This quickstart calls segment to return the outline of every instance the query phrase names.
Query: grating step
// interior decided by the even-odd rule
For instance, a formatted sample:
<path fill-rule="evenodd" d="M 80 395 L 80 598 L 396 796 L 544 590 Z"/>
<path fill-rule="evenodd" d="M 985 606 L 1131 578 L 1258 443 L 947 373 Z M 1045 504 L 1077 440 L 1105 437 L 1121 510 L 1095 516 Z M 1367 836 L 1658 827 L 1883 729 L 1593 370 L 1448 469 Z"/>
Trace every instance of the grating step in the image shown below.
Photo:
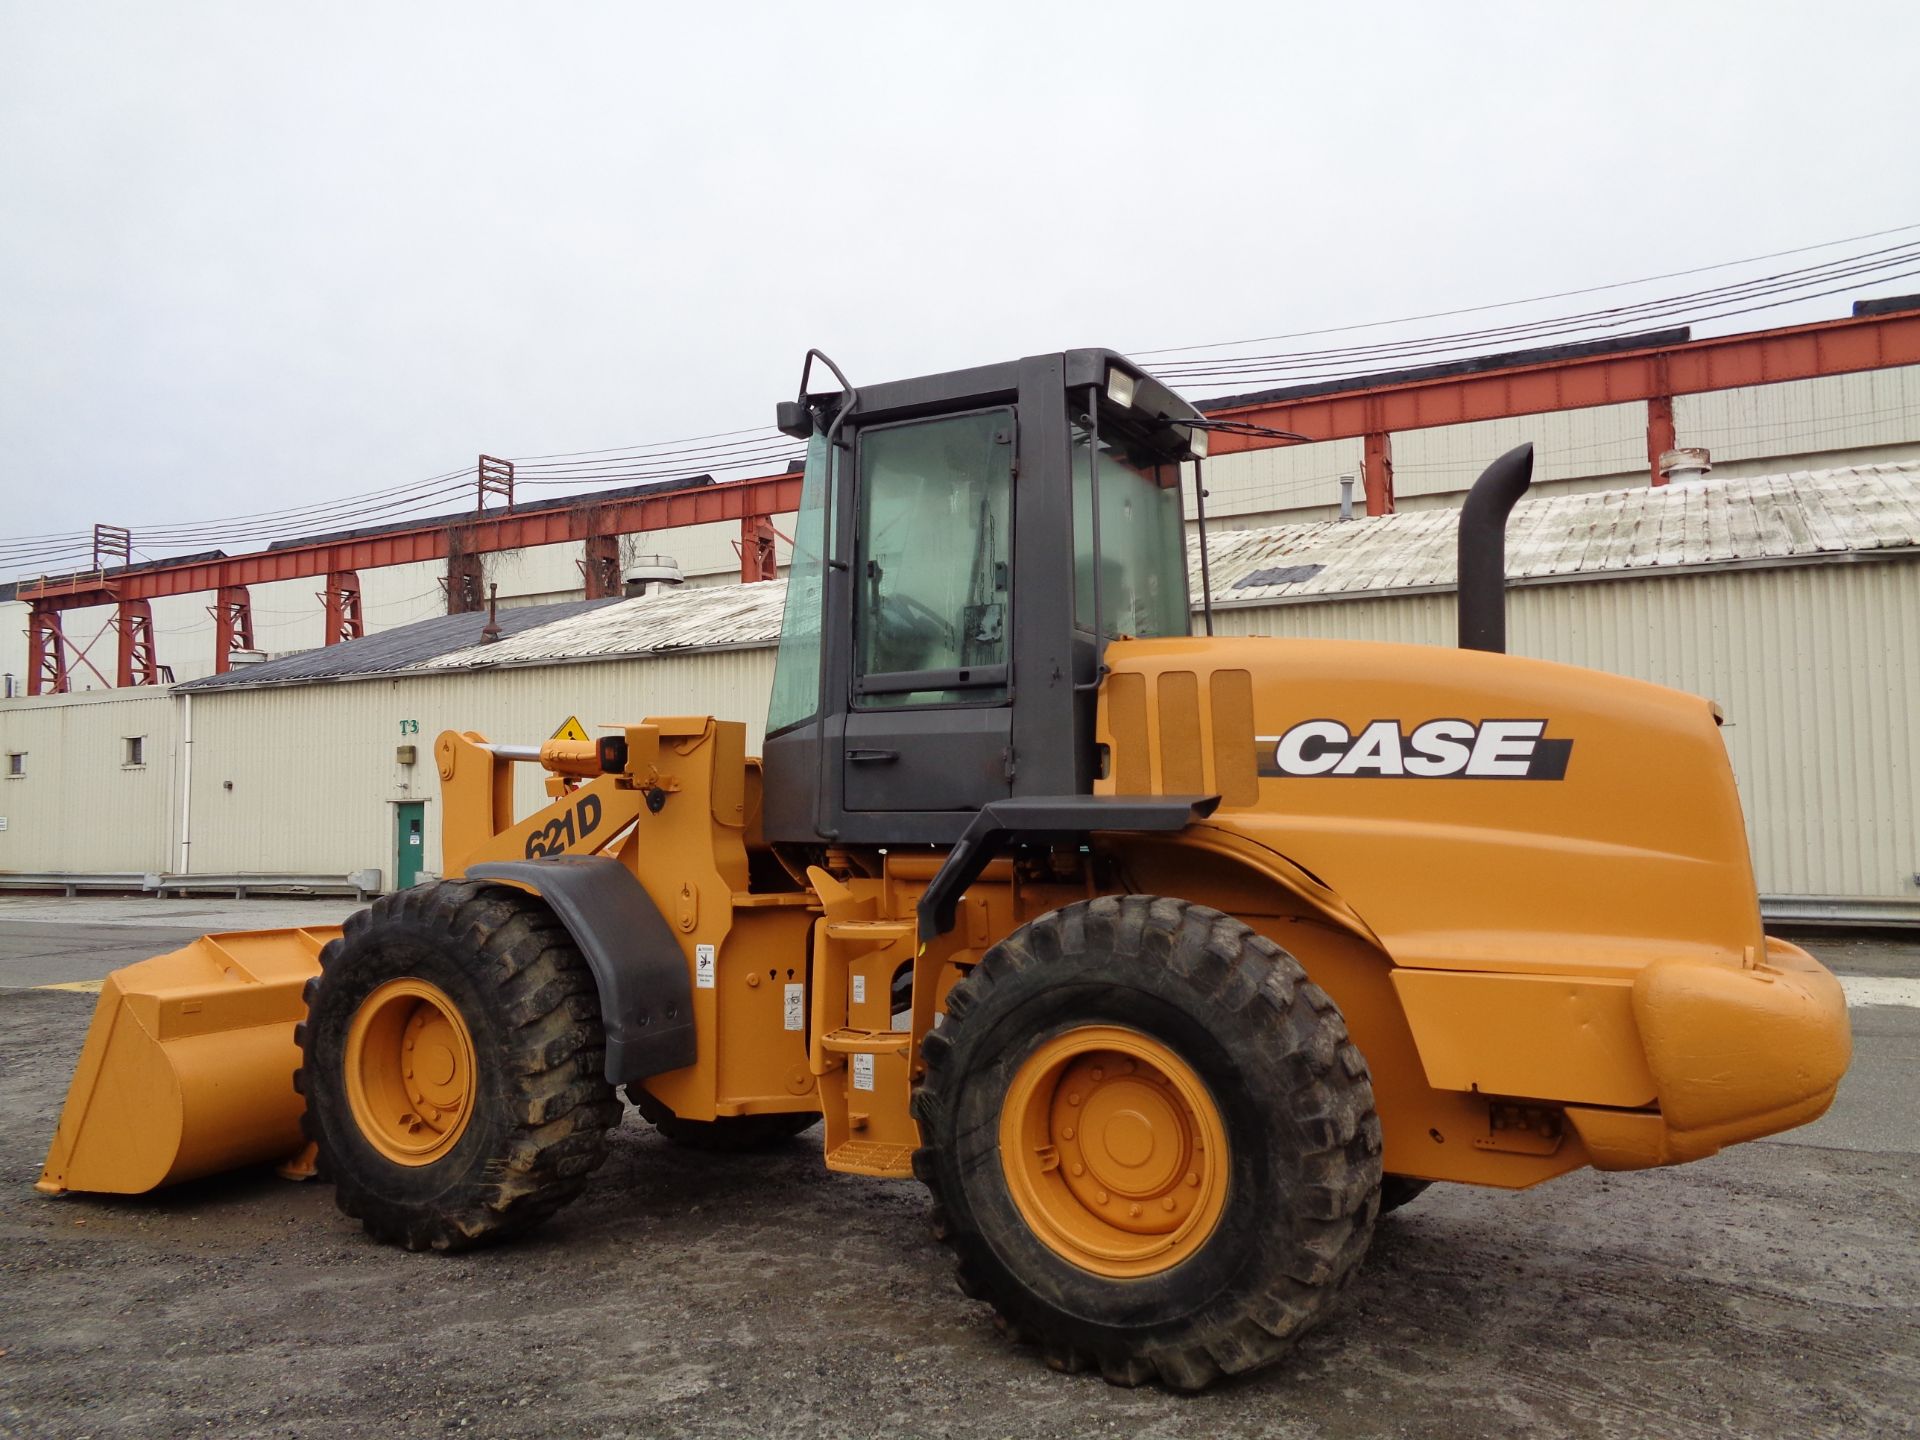
<path fill-rule="evenodd" d="M 879 1141 L 854 1139 L 845 1141 L 826 1155 L 827 1168 L 838 1172 L 859 1174 L 883 1178 L 911 1178 L 913 1146 Z"/>

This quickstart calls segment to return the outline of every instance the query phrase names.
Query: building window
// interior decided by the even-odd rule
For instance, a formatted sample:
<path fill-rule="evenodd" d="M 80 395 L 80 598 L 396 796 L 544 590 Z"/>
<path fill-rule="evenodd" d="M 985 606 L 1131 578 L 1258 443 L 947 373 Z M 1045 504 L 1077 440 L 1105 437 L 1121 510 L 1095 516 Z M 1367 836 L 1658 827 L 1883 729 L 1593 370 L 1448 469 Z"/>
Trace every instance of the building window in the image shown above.
<path fill-rule="evenodd" d="M 125 754 L 123 762 L 124 767 L 144 767 L 144 736 L 125 737 Z"/>
<path fill-rule="evenodd" d="M 9 752 L 7 756 L 7 768 L 6 773 L 8 778 L 21 778 L 25 776 L 26 772 L 25 762 L 27 757 L 25 752 Z"/>

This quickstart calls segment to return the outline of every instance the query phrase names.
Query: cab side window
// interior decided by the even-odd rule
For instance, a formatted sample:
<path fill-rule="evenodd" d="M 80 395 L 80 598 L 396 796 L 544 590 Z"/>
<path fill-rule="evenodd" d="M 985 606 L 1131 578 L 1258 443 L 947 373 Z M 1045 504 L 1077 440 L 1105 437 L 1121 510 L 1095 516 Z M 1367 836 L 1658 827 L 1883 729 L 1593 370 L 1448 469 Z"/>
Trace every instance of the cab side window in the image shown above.
<path fill-rule="evenodd" d="M 1014 417 L 1010 409 L 996 409 L 866 430 L 859 441 L 856 578 L 856 704 L 861 707 L 1005 703 L 1008 691 Z"/>

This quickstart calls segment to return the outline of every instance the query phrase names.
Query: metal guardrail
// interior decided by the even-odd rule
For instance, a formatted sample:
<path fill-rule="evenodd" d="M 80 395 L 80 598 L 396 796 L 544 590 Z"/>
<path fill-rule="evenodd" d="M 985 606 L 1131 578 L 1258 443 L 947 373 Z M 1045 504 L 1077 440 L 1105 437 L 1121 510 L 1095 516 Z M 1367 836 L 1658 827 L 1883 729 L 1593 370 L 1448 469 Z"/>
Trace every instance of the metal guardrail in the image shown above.
<path fill-rule="evenodd" d="M 139 872 L 105 872 L 85 873 L 63 872 L 0 872 L 0 889 L 44 890 L 59 889 L 71 898 L 83 890 L 116 891 L 143 891 L 150 876 Z"/>
<path fill-rule="evenodd" d="M 231 892 L 234 898 L 244 898 L 255 893 L 287 895 L 350 894 L 362 901 L 381 890 L 381 872 L 376 869 L 363 869 L 344 875 L 300 875 L 238 872 L 221 874 L 148 875 L 146 889 L 158 895 L 185 894 L 210 891 Z"/>
<path fill-rule="evenodd" d="M 1889 928 L 1920 927 L 1920 901 L 1885 898 L 1762 896 L 1761 901 L 1762 919 L 1771 924 Z"/>
<path fill-rule="evenodd" d="M 340 875 L 240 872 L 205 874 L 165 874 L 150 872 L 0 872 L 0 890 L 61 890 L 68 898 L 85 891 L 148 893 L 160 896 L 213 892 L 230 893 L 235 899 L 257 894 L 296 895 L 351 895 L 360 902 L 382 891 L 380 870 L 371 867 Z"/>

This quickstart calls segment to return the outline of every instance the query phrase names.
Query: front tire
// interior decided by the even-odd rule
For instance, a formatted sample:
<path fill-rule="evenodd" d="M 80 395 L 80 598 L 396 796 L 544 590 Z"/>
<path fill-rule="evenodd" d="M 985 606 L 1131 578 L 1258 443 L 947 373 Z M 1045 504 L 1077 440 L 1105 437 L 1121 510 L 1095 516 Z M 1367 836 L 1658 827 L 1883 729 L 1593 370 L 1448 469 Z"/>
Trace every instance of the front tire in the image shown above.
<path fill-rule="evenodd" d="M 295 1033 L 303 1055 L 294 1083 L 308 1103 L 303 1123 L 342 1209 L 377 1239 L 416 1250 L 458 1250 L 526 1232 L 577 1196 L 607 1153 L 606 1135 L 623 1110 L 604 1074 L 604 1038 L 595 983 L 572 940 L 542 901 L 511 888 L 444 880 L 383 897 L 353 917 L 321 954 L 322 973 L 307 985 L 308 1016 Z"/>
<path fill-rule="evenodd" d="M 923 1041 L 926 1075 L 913 1100 L 923 1139 L 914 1170 L 933 1192 L 935 1233 L 957 1251 L 962 1289 L 993 1304 L 1009 1332 L 1036 1345 L 1055 1369 L 1097 1368 L 1110 1382 L 1131 1385 L 1155 1379 L 1186 1391 L 1275 1361 L 1328 1312 L 1368 1247 L 1379 1201 L 1381 1137 L 1367 1068 L 1333 1003 L 1287 953 L 1227 914 L 1177 900 L 1128 895 L 1078 903 L 1038 919 L 997 944 L 949 995 L 944 1023 Z"/>

